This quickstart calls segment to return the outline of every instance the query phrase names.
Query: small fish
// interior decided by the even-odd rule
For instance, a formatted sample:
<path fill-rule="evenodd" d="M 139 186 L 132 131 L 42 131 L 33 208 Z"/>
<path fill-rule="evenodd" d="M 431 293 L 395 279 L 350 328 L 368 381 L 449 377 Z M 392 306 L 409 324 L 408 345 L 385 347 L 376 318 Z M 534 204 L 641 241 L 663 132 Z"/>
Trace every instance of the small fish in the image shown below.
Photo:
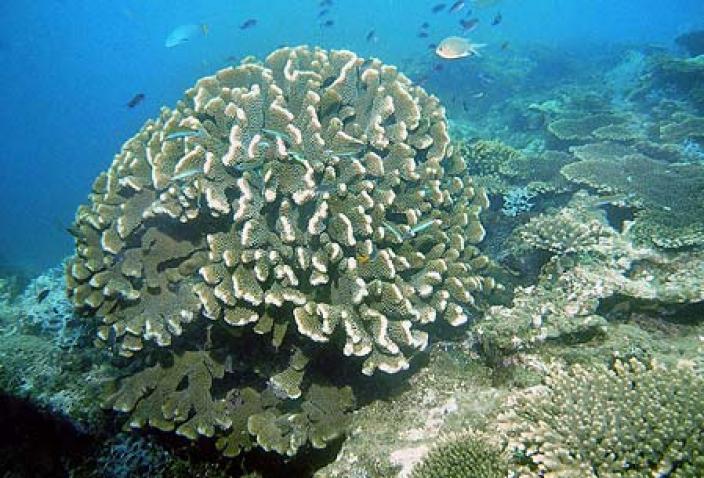
<path fill-rule="evenodd" d="M 462 37 L 450 36 L 441 41 L 436 50 L 436 54 L 443 59 L 458 59 L 473 56 L 481 56 L 478 49 L 487 46 L 484 44 L 473 43 L 467 39 Z"/>
<path fill-rule="evenodd" d="M 483 92 L 479 92 L 472 95 L 472 98 L 479 99 L 483 97 L 484 97 L 485 93 Z"/>
<path fill-rule="evenodd" d="M 401 242 L 403 241 L 403 236 L 399 230 L 392 224 L 386 221 L 383 221 L 383 226 L 396 237 L 397 240 Z"/>
<path fill-rule="evenodd" d="M 429 28 L 430 24 L 427 22 L 423 22 L 420 27 L 421 29 L 425 29 Z"/>
<path fill-rule="evenodd" d="M 290 144 L 294 144 L 292 138 L 286 133 L 275 130 L 264 128 L 262 128 L 261 131 L 264 135 L 268 136 L 274 139 L 280 138 L 290 145 Z"/>
<path fill-rule="evenodd" d="M 355 156 L 360 154 L 360 151 L 335 152 L 335 151 L 328 149 L 323 151 L 325 152 L 323 153 L 330 155 L 340 157 L 346 157 Z"/>
<path fill-rule="evenodd" d="M 417 34 L 417 36 L 420 38 L 428 38 L 429 36 L 428 32 L 422 31 Z"/>
<path fill-rule="evenodd" d="M 185 170 L 171 177 L 171 181 L 178 181 L 183 180 L 198 174 L 203 174 L 203 170 L 200 168 L 195 168 L 193 169 Z"/>
<path fill-rule="evenodd" d="M 305 157 L 300 153 L 293 151 L 288 151 L 288 156 L 289 156 L 294 160 L 300 163 L 305 165 L 306 163 Z"/>
<path fill-rule="evenodd" d="M 367 58 L 369 59 L 365 59 L 359 68 L 361 72 L 365 70 L 374 63 L 374 59 L 372 58 Z"/>
<path fill-rule="evenodd" d="M 139 104 L 145 99 L 145 95 L 142 93 L 138 93 L 125 105 L 129 108 L 133 108 Z"/>
<path fill-rule="evenodd" d="M 437 44 L 433 43 L 432 43 L 428 45 L 428 49 L 433 50 L 435 50 L 437 48 Z"/>
<path fill-rule="evenodd" d="M 320 11 L 318 15 L 319 18 L 324 16 L 328 14 L 329 13 L 329 9 L 324 9 Z"/>
<path fill-rule="evenodd" d="M 263 159 L 255 161 L 251 161 L 241 162 L 234 166 L 234 169 L 241 172 L 244 171 L 250 171 L 255 170 L 261 167 L 264 163 Z"/>
<path fill-rule="evenodd" d="M 375 261 L 378 256 L 378 248 L 373 244 L 371 244 L 371 252 L 370 253 L 358 251 L 356 257 L 357 261 L 362 265 L 369 263 L 371 261 Z"/>
<path fill-rule="evenodd" d="M 366 36 L 366 41 L 368 42 L 372 42 L 376 43 L 378 40 L 378 38 L 375 32 L 375 30 L 371 30 Z"/>
<path fill-rule="evenodd" d="M 439 3 L 432 7 L 431 12 L 435 14 L 440 12 L 446 8 L 446 4 L 444 3 Z"/>
<path fill-rule="evenodd" d="M 450 14 L 451 13 L 456 13 L 462 10 L 465 6 L 465 2 L 462 0 L 457 0 L 449 9 Z"/>
<path fill-rule="evenodd" d="M 333 3 L 332 0 L 323 0 L 319 2 L 319 6 L 322 7 L 329 6 L 327 7 L 332 6 Z"/>
<path fill-rule="evenodd" d="M 176 129 L 172 131 L 165 136 L 165 140 L 168 141 L 178 139 L 193 137 L 203 137 L 207 134 L 204 130 L 200 129 L 196 130 L 186 128 L 184 129 Z"/>
<path fill-rule="evenodd" d="M 82 235 L 80 229 L 76 224 L 73 224 L 67 228 L 66 229 L 67 232 L 72 236 L 76 238 L 80 238 Z"/>
<path fill-rule="evenodd" d="M 316 196 L 322 196 L 326 199 L 330 197 L 330 194 L 334 192 L 335 188 L 333 185 L 329 184 L 322 184 L 317 187 L 315 192 Z"/>
<path fill-rule="evenodd" d="M 477 73 L 477 77 L 482 83 L 487 85 L 495 82 L 495 78 L 492 76 L 488 74 L 481 72 Z"/>
<path fill-rule="evenodd" d="M 462 102 L 462 107 L 465 112 L 467 112 L 469 111 L 469 107 L 466 101 L 464 99 Z"/>
<path fill-rule="evenodd" d="M 38 293 L 37 298 L 37 303 L 40 303 L 44 301 L 48 295 L 50 291 L 50 289 L 44 289 Z"/>
<path fill-rule="evenodd" d="M 611 205 L 625 205 L 631 200 L 635 198 L 635 193 L 629 193 L 627 194 L 617 194 L 605 196 L 597 197 L 594 198 L 590 197 L 591 202 L 587 203 L 587 206 L 595 209 L 601 207 Z"/>
<path fill-rule="evenodd" d="M 369 262 L 371 258 L 369 254 L 364 253 L 360 253 L 356 255 L 356 259 L 359 263 L 360 265 L 364 265 L 368 263 Z"/>
<path fill-rule="evenodd" d="M 168 49 L 188 42 L 201 35 L 206 35 L 208 31 L 208 28 L 206 24 L 185 24 L 177 27 L 172 30 L 167 37 L 164 44 Z"/>
<path fill-rule="evenodd" d="M 323 27 L 332 27 L 334 25 L 334 21 L 332 20 L 327 20 L 320 25 Z"/>
<path fill-rule="evenodd" d="M 477 18 L 472 18 L 470 19 L 461 19 L 459 22 L 462 29 L 465 33 L 468 33 L 472 31 L 477 27 L 479 23 L 479 19 Z"/>
<path fill-rule="evenodd" d="M 493 26 L 499 25 L 502 21 L 503 18 L 501 13 L 497 13 L 495 17 L 493 19 L 491 23 L 492 27 Z"/>
<path fill-rule="evenodd" d="M 243 22 L 239 27 L 242 30 L 248 29 L 253 27 L 257 25 L 257 19 L 251 18 Z"/>
<path fill-rule="evenodd" d="M 432 71 L 437 72 L 441 71 L 444 69 L 444 65 L 440 64 L 441 63 L 437 63 L 433 65 L 432 70 Z"/>
<path fill-rule="evenodd" d="M 412 237 L 414 237 L 419 233 L 427 229 L 433 225 L 436 224 L 436 220 L 432 219 L 418 224 L 410 229 L 410 230 L 407 236 Z"/>
<path fill-rule="evenodd" d="M 510 45 L 509 41 L 505 41 L 500 45 L 500 49 L 503 51 L 507 50 L 508 49 Z"/>

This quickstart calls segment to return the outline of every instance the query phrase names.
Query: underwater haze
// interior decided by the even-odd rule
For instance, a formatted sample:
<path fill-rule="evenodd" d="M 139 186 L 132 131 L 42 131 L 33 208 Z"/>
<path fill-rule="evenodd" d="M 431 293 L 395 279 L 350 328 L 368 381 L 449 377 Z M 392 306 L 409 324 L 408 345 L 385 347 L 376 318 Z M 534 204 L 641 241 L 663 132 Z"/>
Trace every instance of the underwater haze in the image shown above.
<path fill-rule="evenodd" d="M 468 35 L 474 40 L 489 44 L 487 55 L 500 55 L 498 44 L 509 41 L 514 49 L 539 43 L 558 49 L 567 57 L 602 50 L 610 44 L 651 44 L 673 49 L 673 38 L 700 25 L 704 14 L 704 4 L 696 0 L 657 1 L 653 0 L 507 0 L 485 8 L 468 6 L 456 14 L 430 11 L 438 2 L 411 0 L 336 0 L 322 18 L 318 2 L 272 0 L 265 3 L 244 0 L 191 2 L 158 0 L 130 1 L 47 0 L 32 2 L 9 0 L 0 4 L 0 62 L 0 83 L 6 93 L 0 115 L 5 140 L 0 163 L 0 219 L 3 231 L 0 244 L 0 260 L 4 265 L 36 271 L 53 264 L 71 252 L 73 238 L 65 232 L 97 173 L 106 169 L 124 141 L 163 106 L 172 106 L 196 79 L 252 55 L 262 58 L 278 46 L 305 44 L 352 50 L 363 56 L 375 56 L 390 64 L 426 63 L 429 70 L 434 59 L 427 45 L 450 35 L 463 34 L 456 22 L 473 8 L 481 26 Z M 167 49 L 163 42 L 174 28 L 184 24 L 207 24 L 208 34 L 195 37 L 187 44 Z M 426 21 L 430 24 L 427 38 L 418 38 L 418 26 Z M 132 108 L 125 106 L 139 92 L 145 95 L 144 101 Z M 498 11 L 504 16 L 501 26 L 487 26 Z M 238 27 L 249 18 L 258 20 L 255 26 L 243 30 Z M 474 67 L 469 61 L 460 67 L 470 76 Z M 423 72 L 409 71 L 410 78 L 421 76 Z M 373 42 L 366 39 L 371 30 L 376 34 Z M 334 25 L 320 26 L 329 19 Z"/>

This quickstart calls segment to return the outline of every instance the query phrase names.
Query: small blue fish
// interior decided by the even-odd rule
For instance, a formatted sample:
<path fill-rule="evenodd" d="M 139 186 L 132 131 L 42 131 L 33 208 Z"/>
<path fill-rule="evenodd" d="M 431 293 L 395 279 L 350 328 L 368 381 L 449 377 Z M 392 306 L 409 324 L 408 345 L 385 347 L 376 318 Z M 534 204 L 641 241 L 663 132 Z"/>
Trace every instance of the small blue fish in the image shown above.
<path fill-rule="evenodd" d="M 306 160 L 304 156 L 301 153 L 293 151 L 288 151 L 288 156 L 289 156 L 294 160 L 300 163 L 305 165 L 306 164 Z"/>
<path fill-rule="evenodd" d="M 180 130 L 175 130 L 167 134 L 165 138 L 166 141 L 184 138 L 195 137 L 203 137 L 206 135 L 205 131 L 201 129 L 197 130 L 187 129 L 178 129 Z"/>
<path fill-rule="evenodd" d="M 186 43 L 201 35 L 207 35 L 208 29 L 207 24 L 185 24 L 177 27 L 169 33 L 165 41 L 165 47 L 170 48 Z"/>
<path fill-rule="evenodd" d="M 410 230 L 407 235 L 407 237 L 414 237 L 419 233 L 427 229 L 431 226 L 435 224 L 435 219 L 432 219 L 418 224 L 412 228 Z"/>
<path fill-rule="evenodd" d="M 203 174 L 204 174 L 202 168 L 196 168 L 194 169 L 187 170 L 180 172 L 180 173 L 173 176 L 172 175 L 171 181 L 178 181 L 186 179 L 196 175 Z"/>
<path fill-rule="evenodd" d="M 461 10 L 465 7 L 465 2 L 462 0 L 458 0 L 449 8 L 449 12 L 451 13 L 455 13 L 460 11 Z"/>
<path fill-rule="evenodd" d="M 283 140 L 289 145 L 293 144 L 293 141 L 290 136 L 286 133 L 275 130 L 263 128 L 260 130 L 263 134 L 272 138 L 275 139 L 281 138 Z"/>
<path fill-rule="evenodd" d="M 253 27 L 257 25 L 257 19 L 251 18 L 245 21 L 241 24 L 239 28 L 242 30 L 245 30 Z"/>
<path fill-rule="evenodd" d="M 383 226 L 390 232 L 394 235 L 399 242 L 402 242 L 404 238 L 403 234 L 392 224 L 387 221 L 383 221 Z"/>

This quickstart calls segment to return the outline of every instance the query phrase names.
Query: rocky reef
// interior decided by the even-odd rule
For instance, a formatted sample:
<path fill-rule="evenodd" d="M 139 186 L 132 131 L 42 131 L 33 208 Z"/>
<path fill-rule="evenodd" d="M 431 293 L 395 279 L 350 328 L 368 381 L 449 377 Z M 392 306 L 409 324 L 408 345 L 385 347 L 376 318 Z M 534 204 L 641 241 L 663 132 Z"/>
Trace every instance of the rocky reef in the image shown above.
<path fill-rule="evenodd" d="M 481 111 L 473 120 L 454 120 L 451 139 L 443 104 L 393 67 L 343 51 L 298 47 L 277 50 L 260 62 L 251 58 L 199 80 L 173 108 L 166 108 L 125 143 L 108 170 L 98 176 L 72 227 L 77 253 L 63 267 L 32 280 L 23 292 L 0 278 L 0 386 L 90 433 L 97 454 L 72 469 L 73 476 L 130 476 L 146 469 L 153 476 L 216 476 L 349 478 L 658 476 L 691 477 L 704 475 L 702 372 L 704 368 L 704 162 L 701 105 L 696 95 L 701 58 L 678 58 L 656 49 L 594 55 L 594 67 L 556 81 L 536 82 L 517 93 L 512 65 L 530 65 L 531 79 L 560 64 L 559 52 L 512 52 L 503 76 L 501 60 L 488 55 L 475 63 L 485 78 L 469 83 L 487 93 L 462 97 L 462 114 Z"/>
<path fill-rule="evenodd" d="M 319 357 L 336 352 L 367 375 L 404 371 L 414 353 L 424 350 L 437 321 L 457 327 L 476 317 L 496 282 L 481 272 L 488 262 L 475 245 L 485 237 L 478 214 L 489 205 L 482 190 L 474 187 L 461 155 L 450 144 L 444 112 L 439 102 L 396 70 L 374 59 L 364 60 L 353 53 L 299 47 L 278 49 L 261 62 L 247 62 L 199 80 L 173 109 L 166 108 L 127 141 L 107 172 L 97 177 L 87 205 L 79 207 L 73 229 L 77 254 L 66 266 L 68 296 L 82 316 L 99 318 L 96 345 L 113 349 L 129 367 L 105 405 L 130 414 L 127 427 L 150 426 L 191 438 L 217 435 L 218 447 L 229 457 L 255 446 L 291 456 L 307 443 L 319 449 L 344 432 L 348 413 L 354 406 L 352 390 L 338 377 L 346 365 L 320 367 Z"/>

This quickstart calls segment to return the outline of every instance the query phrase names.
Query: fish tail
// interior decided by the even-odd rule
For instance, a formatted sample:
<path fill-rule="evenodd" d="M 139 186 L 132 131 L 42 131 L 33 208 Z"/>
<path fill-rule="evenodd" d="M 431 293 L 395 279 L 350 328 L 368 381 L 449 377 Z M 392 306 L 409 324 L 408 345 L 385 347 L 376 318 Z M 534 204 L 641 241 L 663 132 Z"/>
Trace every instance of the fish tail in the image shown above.
<path fill-rule="evenodd" d="M 487 44 L 476 44 L 472 46 L 472 52 L 475 56 L 480 57 L 482 56 L 479 50 L 481 48 L 483 48 L 487 46 Z"/>

